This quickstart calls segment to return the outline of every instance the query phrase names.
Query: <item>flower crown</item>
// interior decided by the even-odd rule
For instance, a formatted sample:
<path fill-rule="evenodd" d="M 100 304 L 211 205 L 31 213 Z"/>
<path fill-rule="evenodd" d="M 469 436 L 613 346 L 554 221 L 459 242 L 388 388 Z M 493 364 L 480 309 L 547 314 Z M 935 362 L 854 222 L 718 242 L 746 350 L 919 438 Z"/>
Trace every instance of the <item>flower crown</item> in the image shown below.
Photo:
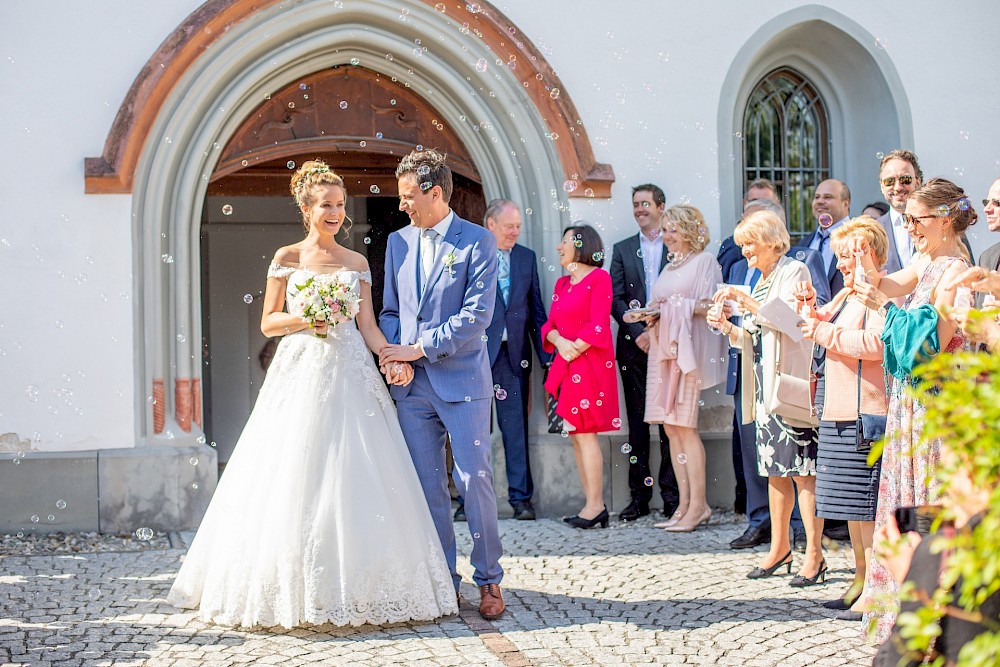
<path fill-rule="evenodd" d="M 303 173 L 297 182 L 294 189 L 296 201 L 300 202 L 302 190 L 303 190 L 308 180 L 315 175 L 325 173 L 332 173 L 328 166 L 322 166 L 320 167 L 314 167 Z"/>

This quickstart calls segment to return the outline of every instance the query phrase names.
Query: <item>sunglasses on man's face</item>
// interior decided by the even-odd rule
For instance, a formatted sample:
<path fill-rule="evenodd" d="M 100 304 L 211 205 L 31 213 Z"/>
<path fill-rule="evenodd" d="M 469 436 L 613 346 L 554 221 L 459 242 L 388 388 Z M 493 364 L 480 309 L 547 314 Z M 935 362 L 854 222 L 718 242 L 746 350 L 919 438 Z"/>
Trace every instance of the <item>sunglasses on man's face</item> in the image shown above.
<path fill-rule="evenodd" d="M 898 180 L 901 185 L 908 186 L 912 184 L 914 180 L 914 177 L 910 175 L 900 175 Z M 897 181 L 897 177 L 886 177 L 881 180 L 883 187 L 890 188 L 894 186 Z"/>
<path fill-rule="evenodd" d="M 988 198 L 982 200 L 983 206 L 985 207 L 990 206 L 991 203 L 994 208 L 1000 208 L 1000 199 L 994 198 Z"/>

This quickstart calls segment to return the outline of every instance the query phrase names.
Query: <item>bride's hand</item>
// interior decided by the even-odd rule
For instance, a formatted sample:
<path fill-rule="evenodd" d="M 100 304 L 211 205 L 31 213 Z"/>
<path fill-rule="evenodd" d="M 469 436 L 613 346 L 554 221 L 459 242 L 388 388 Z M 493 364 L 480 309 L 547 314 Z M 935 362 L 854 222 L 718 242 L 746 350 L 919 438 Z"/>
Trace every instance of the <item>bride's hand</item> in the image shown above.
<path fill-rule="evenodd" d="M 318 320 L 313 322 L 310 327 L 314 335 L 319 336 L 324 336 L 328 334 L 328 323 L 325 321 Z"/>

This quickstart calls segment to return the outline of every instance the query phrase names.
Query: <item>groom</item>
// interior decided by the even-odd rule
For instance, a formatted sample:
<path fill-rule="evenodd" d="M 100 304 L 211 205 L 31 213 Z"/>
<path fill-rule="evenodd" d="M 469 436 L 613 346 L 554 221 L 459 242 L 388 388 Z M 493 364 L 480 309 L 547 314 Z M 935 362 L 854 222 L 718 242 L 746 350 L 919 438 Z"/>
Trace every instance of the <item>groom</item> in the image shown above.
<path fill-rule="evenodd" d="M 389 387 L 397 405 L 399 421 L 450 568 L 457 592 L 461 578 L 456 569 L 456 543 L 451 515 L 445 455 L 446 436 L 450 434 L 454 463 L 454 479 L 465 499 L 465 508 L 473 543 L 471 557 L 475 581 L 480 589 L 480 614 L 488 620 L 502 616 L 505 606 L 499 584 L 504 574 L 498 562 L 502 552 L 497 523 L 497 508 L 493 486 L 490 435 L 490 414 L 493 389 L 485 332 L 492 318 L 496 297 L 498 261 L 495 237 L 490 232 L 458 217 L 449 207 L 453 178 L 442 154 L 433 150 L 417 150 L 404 157 L 396 170 L 401 210 L 409 216 L 411 225 L 392 233 L 388 238 L 385 261 L 384 303 L 379 325 L 389 342 L 379 354 L 383 372 L 402 362 L 412 363 L 413 379 L 408 385 Z"/>

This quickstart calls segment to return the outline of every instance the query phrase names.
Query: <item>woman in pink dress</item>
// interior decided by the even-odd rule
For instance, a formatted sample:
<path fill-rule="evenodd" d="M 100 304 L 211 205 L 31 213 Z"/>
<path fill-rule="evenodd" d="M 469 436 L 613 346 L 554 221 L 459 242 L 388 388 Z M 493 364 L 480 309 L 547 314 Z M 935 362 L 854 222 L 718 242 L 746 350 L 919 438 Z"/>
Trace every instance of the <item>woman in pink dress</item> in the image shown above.
<path fill-rule="evenodd" d="M 725 378 L 728 342 L 721 336 L 711 332 L 705 320 L 718 284 L 722 283 L 721 267 L 712 255 L 703 251 L 709 241 L 708 228 L 700 211 L 692 206 L 681 205 L 667 209 L 661 222 L 661 237 L 668 253 L 668 263 L 652 287 L 650 305 L 661 309 L 649 328 L 651 338 L 648 362 L 645 422 L 662 425 L 668 435 L 672 465 L 677 478 L 680 495 L 678 508 L 669 520 L 656 526 L 671 532 L 690 532 L 708 521 L 712 514 L 706 499 L 706 453 L 697 427 L 701 391 L 721 383 Z"/>
<path fill-rule="evenodd" d="M 620 429 L 617 376 L 615 372 L 613 342 L 610 325 L 612 286 L 610 275 L 601 268 L 604 261 L 603 244 L 596 230 L 583 222 L 566 229 L 557 249 L 561 266 L 569 273 L 556 282 L 548 321 L 541 327 L 545 352 L 557 352 L 545 382 L 545 390 L 558 399 L 557 412 L 563 419 L 572 442 L 586 501 L 578 515 L 564 519 L 577 528 L 607 527 L 608 513 L 602 497 L 603 483 L 603 460 L 597 433 Z"/>

